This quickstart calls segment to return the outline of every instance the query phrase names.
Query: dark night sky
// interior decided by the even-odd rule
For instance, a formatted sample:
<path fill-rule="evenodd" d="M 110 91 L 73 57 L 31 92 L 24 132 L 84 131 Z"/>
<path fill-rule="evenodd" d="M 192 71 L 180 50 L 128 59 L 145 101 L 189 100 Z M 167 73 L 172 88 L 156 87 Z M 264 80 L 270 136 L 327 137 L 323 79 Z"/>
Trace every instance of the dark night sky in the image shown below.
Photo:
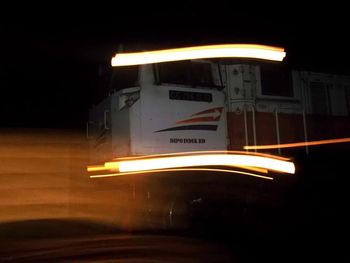
<path fill-rule="evenodd" d="M 1 42 L 1 72 L 0 87 L 2 92 L 1 99 L 1 127 L 52 127 L 61 128 L 84 127 L 91 99 L 96 82 L 99 63 L 108 61 L 118 48 L 119 43 L 141 47 L 175 47 L 198 44 L 225 43 L 234 43 L 245 42 L 278 45 L 286 48 L 288 57 L 285 62 L 292 67 L 327 72 L 350 74 L 350 68 L 348 64 L 350 52 L 346 50 L 350 43 L 346 35 L 348 22 L 346 16 L 332 12 L 297 12 L 293 10 L 291 14 L 286 13 L 287 8 L 277 14 L 258 12 L 242 12 L 235 9 L 220 6 L 202 11 L 195 8 L 194 3 L 189 6 L 162 11 L 142 12 L 142 8 L 136 13 L 125 13 L 121 10 L 114 13 L 90 13 L 72 18 L 72 13 L 66 17 L 62 13 L 58 16 L 48 14 L 41 16 L 31 13 L 20 20 L 14 19 L 5 19 L 0 26 Z"/>

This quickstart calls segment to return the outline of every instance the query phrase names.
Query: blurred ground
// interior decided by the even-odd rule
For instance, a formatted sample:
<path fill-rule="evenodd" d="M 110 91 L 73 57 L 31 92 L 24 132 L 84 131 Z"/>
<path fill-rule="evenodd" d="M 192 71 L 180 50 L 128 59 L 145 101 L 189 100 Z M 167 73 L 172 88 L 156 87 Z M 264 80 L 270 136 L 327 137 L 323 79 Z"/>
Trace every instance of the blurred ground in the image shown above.
<path fill-rule="evenodd" d="M 198 175 L 131 177 L 124 178 L 90 179 L 85 170 L 89 161 L 85 135 L 78 131 L 66 130 L 20 129 L 1 129 L 0 137 L 0 260 L 27 261 L 26 257 L 36 263 L 42 255 L 45 263 L 56 256 L 65 261 L 66 257 L 82 255 L 82 259 L 107 260 L 104 256 L 120 260 L 115 255 L 120 253 L 131 262 L 130 253 L 151 261 L 150 254 L 159 254 L 158 261 L 172 258 L 181 262 L 235 262 L 256 262 L 264 259 L 277 262 L 313 260 L 326 258 L 340 262 L 349 259 L 343 247 L 349 232 L 348 219 L 348 148 L 321 147 L 310 149 L 310 156 L 294 152 L 297 166 L 297 175 L 286 178 L 277 178 L 272 182 L 253 178 L 219 175 L 202 173 Z M 181 231 L 167 232 L 167 228 L 182 226 Z"/>
<path fill-rule="evenodd" d="M 271 206 L 272 190 L 279 190 L 275 186 L 284 182 L 272 183 L 257 179 L 244 176 L 218 175 L 210 173 L 131 176 L 119 178 L 90 179 L 86 171 L 86 167 L 89 163 L 89 153 L 85 136 L 82 132 L 71 130 L 37 129 L 1 129 L 0 134 L 0 210 L 0 222 L 6 222 L 37 219 L 83 219 L 114 224 L 127 228 L 133 227 L 143 227 L 147 224 L 153 224 L 145 213 L 151 212 L 159 218 L 158 223 L 165 224 L 169 223 L 169 213 L 171 207 L 177 212 L 181 210 L 186 210 L 187 202 L 194 200 L 193 204 L 206 205 L 213 201 L 207 201 L 203 196 L 209 195 L 216 200 L 217 204 L 230 198 L 234 201 L 243 201 L 250 204 L 262 201 Z M 275 198 L 274 203 L 280 203 L 279 199 Z"/>
<path fill-rule="evenodd" d="M 17 220 L 59 218 L 87 218 L 99 220 L 111 220 L 111 205 L 117 205 L 116 200 L 126 200 L 123 196 L 119 196 L 110 184 L 106 185 L 98 181 L 91 180 L 86 173 L 86 166 L 88 162 L 88 153 L 87 142 L 84 134 L 78 131 L 66 130 L 32 129 L 1 129 L 0 134 L 0 210 L 0 222 L 4 222 Z"/>
<path fill-rule="evenodd" d="M 41 227 L 41 231 L 33 231 L 24 238 L 23 233 L 11 234 L 7 236 L 6 241 L 0 248 L 0 262 L 7 262 L 123 262 L 232 262 L 233 258 L 228 248 L 222 245 L 210 242 L 192 238 L 173 235 L 159 235 L 147 233 L 129 234 L 125 233 L 121 233 L 113 227 L 89 222 L 61 220 L 43 220 L 39 221 L 29 221 L 18 224 L 6 225 L 0 226 L 0 234 L 4 228 L 9 229 L 14 228 L 28 232 L 28 229 Z"/>

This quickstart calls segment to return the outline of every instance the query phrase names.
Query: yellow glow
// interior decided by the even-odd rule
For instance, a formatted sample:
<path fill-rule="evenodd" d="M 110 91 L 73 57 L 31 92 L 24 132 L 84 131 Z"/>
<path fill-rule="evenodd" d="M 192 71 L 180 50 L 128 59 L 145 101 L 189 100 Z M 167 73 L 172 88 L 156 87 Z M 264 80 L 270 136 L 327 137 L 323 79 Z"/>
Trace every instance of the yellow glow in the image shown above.
<path fill-rule="evenodd" d="M 88 173 L 89 172 L 99 171 L 110 170 L 107 168 L 103 165 L 90 165 L 92 166 L 88 166 L 87 169 Z"/>
<path fill-rule="evenodd" d="M 265 169 L 256 167 L 242 166 L 238 166 L 240 165 L 236 166 L 235 167 L 244 169 L 257 172 L 262 173 L 268 174 L 266 173 L 268 173 L 267 169 Z"/>
<path fill-rule="evenodd" d="M 288 148 L 300 147 L 311 146 L 328 144 L 343 143 L 350 142 L 350 138 L 339 138 L 341 139 L 336 139 L 322 140 L 306 142 L 289 143 L 285 144 L 262 145 L 250 146 L 244 146 L 244 149 L 248 150 L 253 149 L 261 150 L 264 149 L 269 149 Z"/>
<path fill-rule="evenodd" d="M 199 168 L 187 168 L 185 169 L 181 168 L 177 168 L 175 169 L 162 169 L 143 171 L 129 172 L 117 173 L 94 175 L 90 176 L 90 178 L 96 178 L 111 177 L 127 175 L 142 174 L 158 172 L 164 172 L 183 171 L 187 172 L 190 171 L 206 171 L 221 172 L 239 174 L 247 175 L 260 178 L 269 180 L 273 180 L 273 178 L 271 177 L 240 171 L 221 169 Z"/>
<path fill-rule="evenodd" d="M 127 53 L 117 54 L 113 57 L 111 62 L 112 66 L 121 66 L 136 65 L 184 60 L 214 58 L 248 58 L 261 59 L 275 61 L 282 61 L 286 54 L 283 48 L 262 45 L 250 44 L 224 44 L 222 45 L 212 45 L 192 47 L 171 49 L 152 51 L 147 52 Z"/>
<path fill-rule="evenodd" d="M 104 166 L 108 169 L 119 169 L 119 172 L 128 172 L 175 168 L 180 168 L 198 166 L 216 166 L 243 167 L 241 166 L 255 167 L 293 174 L 295 171 L 295 165 L 291 162 L 261 156 L 237 154 L 199 154 L 197 155 L 179 156 L 175 156 L 155 158 L 140 159 L 119 161 L 106 162 Z"/>

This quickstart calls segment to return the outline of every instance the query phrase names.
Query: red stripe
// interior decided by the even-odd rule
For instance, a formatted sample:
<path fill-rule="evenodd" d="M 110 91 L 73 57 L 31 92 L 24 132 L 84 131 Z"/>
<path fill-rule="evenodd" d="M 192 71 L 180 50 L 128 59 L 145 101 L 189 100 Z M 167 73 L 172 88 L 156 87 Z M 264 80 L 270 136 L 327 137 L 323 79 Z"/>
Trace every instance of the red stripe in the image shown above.
<path fill-rule="evenodd" d="M 204 114 L 213 112 L 217 111 L 221 111 L 219 112 L 222 113 L 223 107 L 216 107 L 218 108 L 214 108 L 199 112 L 192 115 L 193 116 Z"/>
<path fill-rule="evenodd" d="M 176 124 L 187 123 L 204 122 L 212 122 L 219 121 L 219 120 L 221 116 L 220 114 L 219 116 L 214 118 L 214 117 L 207 116 L 205 117 L 201 117 L 189 119 L 184 120 L 176 122 Z"/>

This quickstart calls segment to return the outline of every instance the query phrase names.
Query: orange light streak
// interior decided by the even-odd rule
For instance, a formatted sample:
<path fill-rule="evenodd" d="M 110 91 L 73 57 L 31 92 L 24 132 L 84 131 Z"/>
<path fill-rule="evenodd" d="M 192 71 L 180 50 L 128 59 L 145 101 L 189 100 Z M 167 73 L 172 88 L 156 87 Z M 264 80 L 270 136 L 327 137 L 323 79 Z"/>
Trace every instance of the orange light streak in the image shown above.
<path fill-rule="evenodd" d="M 87 169 L 88 173 L 89 172 L 101 171 L 110 170 L 107 168 L 103 165 L 90 165 L 92 166 L 88 166 Z"/>
<path fill-rule="evenodd" d="M 330 144 L 343 143 L 350 142 L 350 138 L 341 138 L 339 139 L 334 139 L 322 140 L 306 142 L 289 143 L 283 144 L 264 145 L 248 146 L 244 146 L 243 148 L 247 150 L 251 150 L 254 149 L 258 150 L 269 149 L 288 148 L 300 147 L 311 146 L 321 145 Z"/>
<path fill-rule="evenodd" d="M 87 169 L 88 172 L 108 171 L 115 171 L 119 169 L 110 169 L 106 167 L 103 165 L 91 165 L 93 166 L 88 166 Z M 267 174 L 268 173 L 267 169 L 259 168 L 258 167 L 242 166 L 237 165 L 236 167 L 239 168 L 248 170 L 256 172 L 263 173 Z"/>
<path fill-rule="evenodd" d="M 127 172 L 174 168 L 178 168 L 198 166 L 224 166 L 235 167 L 240 166 L 256 167 L 266 169 L 270 169 L 279 172 L 294 174 L 295 170 L 294 164 L 291 162 L 260 156 L 237 154 L 197 154 L 199 155 L 179 156 L 175 156 L 156 158 L 136 159 L 132 160 L 118 161 L 106 162 L 105 167 L 109 169 L 119 169 L 120 172 Z"/>
<path fill-rule="evenodd" d="M 117 54 L 113 57 L 111 62 L 112 66 L 121 66 L 138 65 L 174 61 L 197 59 L 214 58 L 225 58 L 229 57 L 234 58 L 251 58 L 275 61 L 282 61 L 286 54 L 283 48 L 263 45 L 251 44 L 223 44 L 221 45 L 211 45 L 180 48 L 160 50 L 144 52 L 126 53 Z"/>
<path fill-rule="evenodd" d="M 91 175 L 90 178 L 96 178 L 111 177 L 127 175 L 144 174 L 148 173 L 167 172 L 171 172 L 175 171 L 177 172 L 181 171 L 185 172 L 192 171 L 202 171 L 217 172 L 221 172 L 239 174 L 251 176 L 269 180 L 273 180 L 273 178 L 271 177 L 241 171 L 231 170 L 221 169 L 201 168 L 185 168 L 187 169 L 181 168 L 176 168 L 172 169 L 163 169 L 151 170 L 141 171 L 129 172 L 115 173 L 107 174 L 95 175 Z"/>
<path fill-rule="evenodd" d="M 238 166 L 240 165 L 236 166 L 235 167 L 248 170 L 256 172 L 263 173 L 267 174 L 268 172 L 268 170 L 263 168 L 254 167 L 246 166 Z"/>

